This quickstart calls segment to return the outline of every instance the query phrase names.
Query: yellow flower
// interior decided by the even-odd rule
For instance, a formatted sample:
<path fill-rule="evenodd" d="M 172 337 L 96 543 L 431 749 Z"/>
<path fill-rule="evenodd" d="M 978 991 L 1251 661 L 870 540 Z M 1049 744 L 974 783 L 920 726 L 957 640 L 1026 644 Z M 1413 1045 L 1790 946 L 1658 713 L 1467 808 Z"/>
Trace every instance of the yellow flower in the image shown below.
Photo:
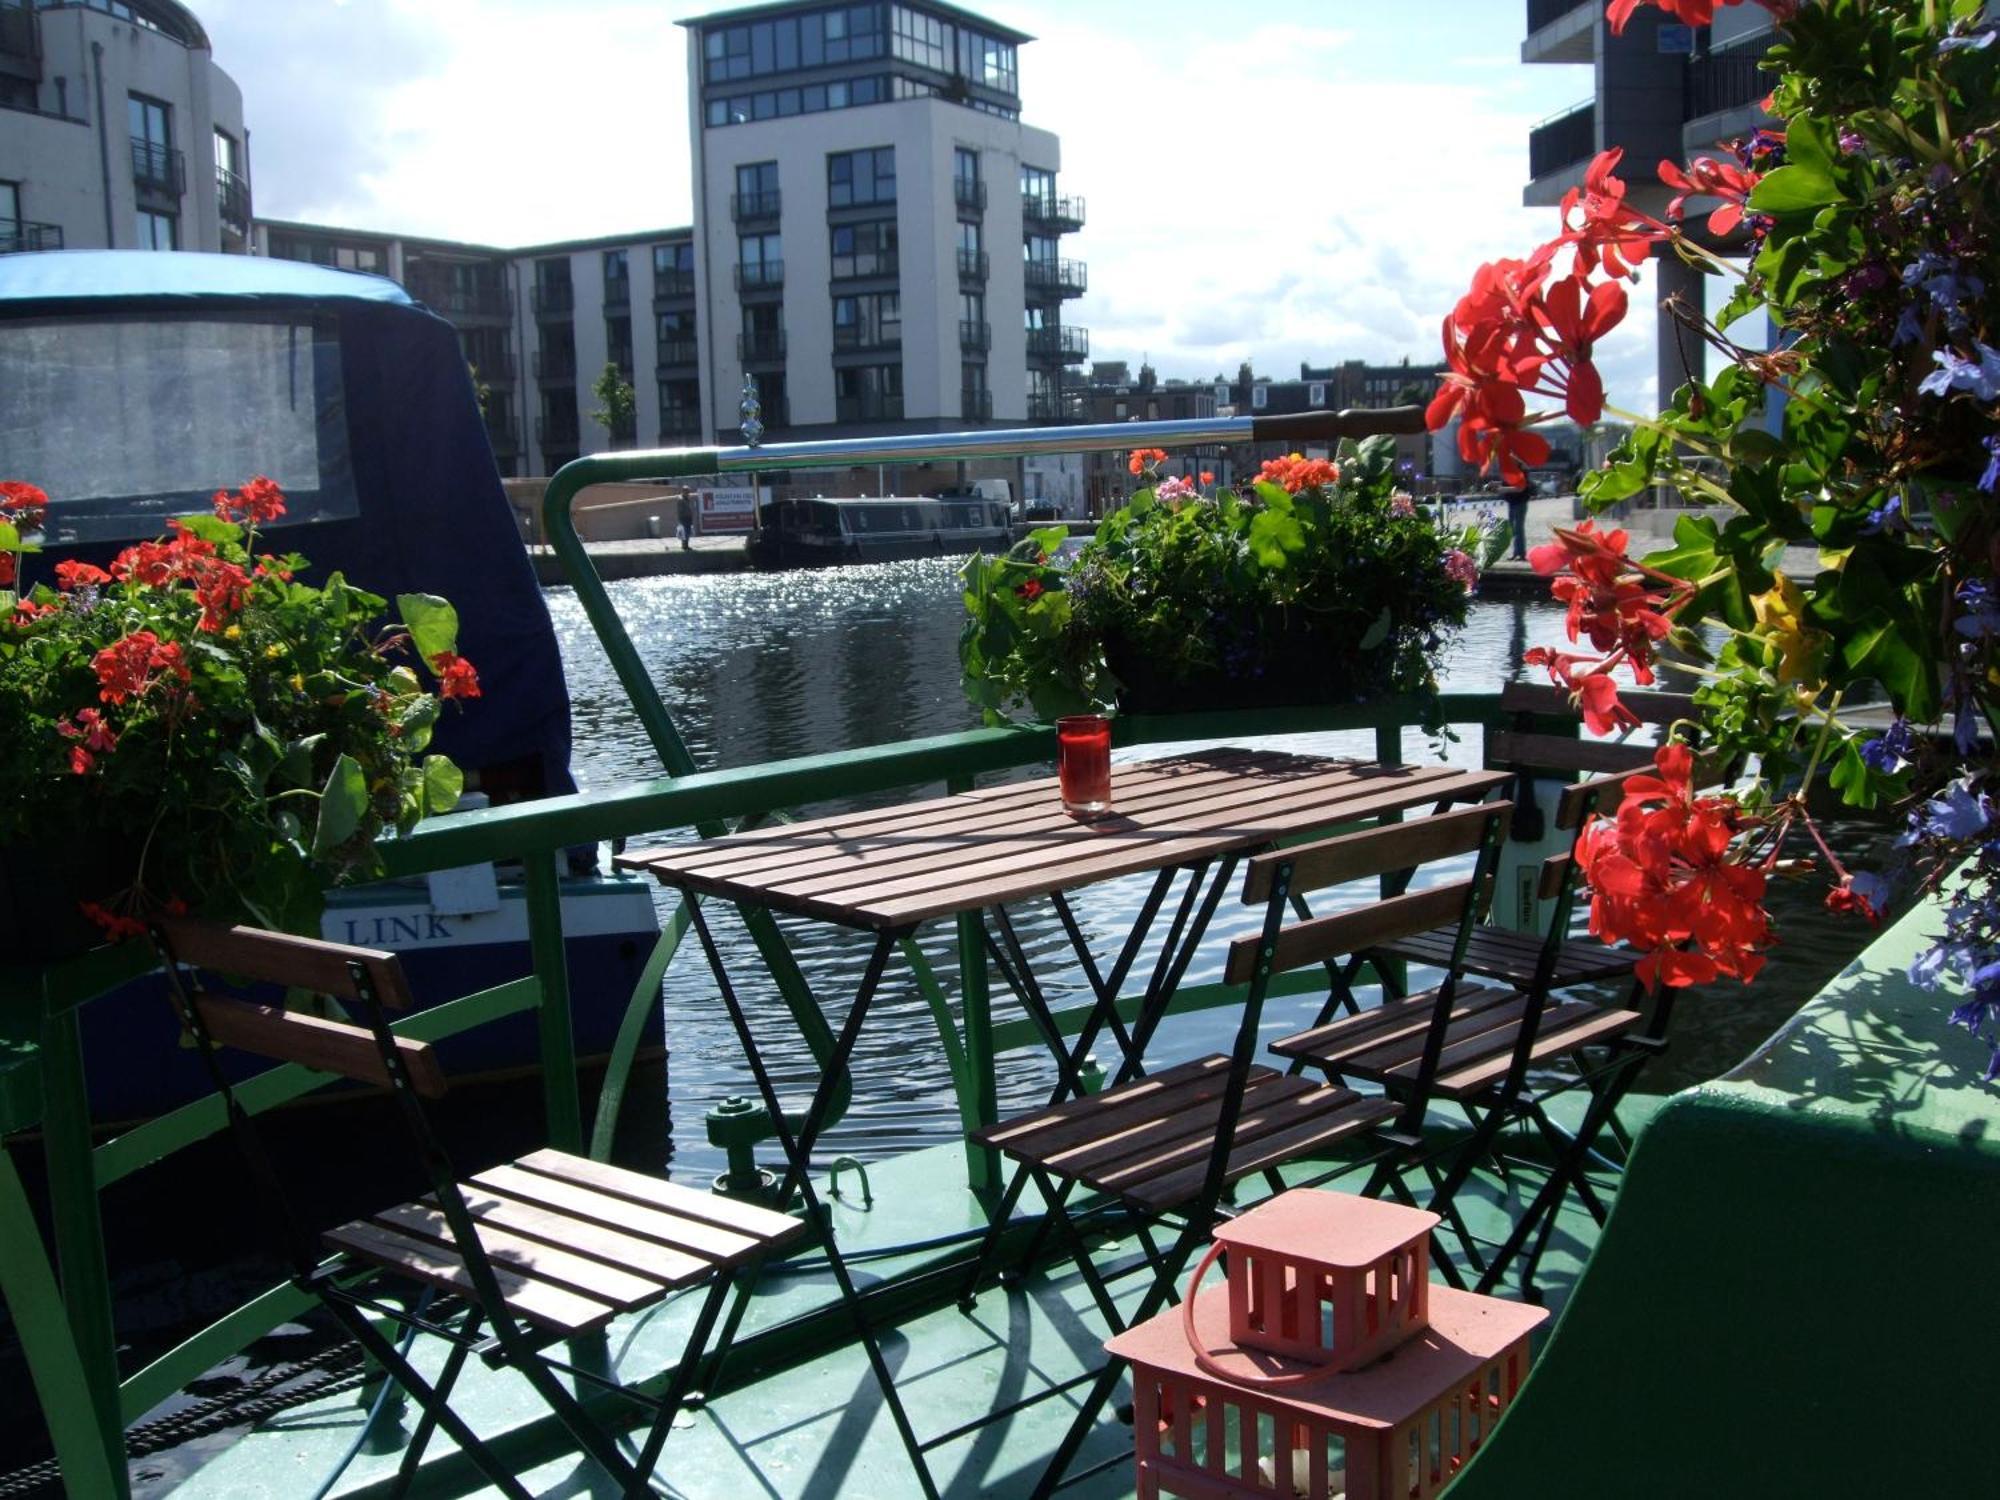
<path fill-rule="evenodd" d="M 232 642 L 240 640 L 242 636 L 242 631 L 239 625 L 232 624 L 225 629 L 223 633 L 224 639 Z"/>
<path fill-rule="evenodd" d="M 1779 682 L 1806 682 L 1813 674 L 1813 659 L 1826 641 L 1825 633 L 1809 628 L 1804 621 L 1806 603 L 1796 584 L 1780 572 L 1774 572 L 1774 589 L 1751 598 L 1757 624 L 1756 635 L 1778 649 L 1780 657 L 1777 673 Z"/>
<path fill-rule="evenodd" d="M 272 643 L 265 648 L 264 655 L 267 660 L 277 661 L 285 655 L 285 649 L 283 645 L 278 643 Z"/>
<path fill-rule="evenodd" d="M 291 685 L 295 693 L 303 693 L 305 689 L 305 681 L 302 674 L 295 673 L 291 679 Z"/>

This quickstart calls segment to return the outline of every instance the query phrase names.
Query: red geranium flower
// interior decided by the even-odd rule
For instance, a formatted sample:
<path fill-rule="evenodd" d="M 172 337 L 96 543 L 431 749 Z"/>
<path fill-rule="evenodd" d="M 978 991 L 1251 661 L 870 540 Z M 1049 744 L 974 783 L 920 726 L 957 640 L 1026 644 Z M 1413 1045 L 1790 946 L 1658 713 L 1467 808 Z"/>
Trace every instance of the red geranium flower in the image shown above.
<path fill-rule="evenodd" d="M 113 581 L 111 574 L 91 564 L 74 560 L 65 560 L 55 565 L 54 574 L 59 589 L 68 591 L 83 587 L 101 586 Z"/>
<path fill-rule="evenodd" d="M 48 502 L 48 495 L 37 486 L 19 481 L 0 481 L 0 515 L 19 530 L 26 532 L 39 531 L 42 527 Z"/>
<path fill-rule="evenodd" d="M 213 500 L 215 512 L 220 518 L 255 527 L 277 519 L 285 514 L 285 499 L 281 486 L 266 476 L 259 475 L 252 478 L 239 491 L 217 490 Z"/>
<path fill-rule="evenodd" d="M 147 935 L 144 923 L 132 917 L 113 912 L 99 903 L 85 901 L 78 904 L 80 912 L 100 929 L 109 940 L 116 941 L 128 938 L 142 938 Z"/>
<path fill-rule="evenodd" d="M 1148 469 L 1166 461 L 1168 455 L 1164 450 L 1153 448 L 1132 449 L 1128 462 L 1129 472 L 1135 476 L 1142 474 Z"/>
<path fill-rule="evenodd" d="M 0 588 L 13 588 L 17 578 L 17 567 L 15 555 L 10 551 L 0 551 Z"/>
<path fill-rule="evenodd" d="M 1041 596 L 1045 588 L 1039 580 L 1030 579 L 1017 586 L 1015 591 L 1019 597 L 1031 603 Z"/>
<path fill-rule="evenodd" d="M 203 609 L 196 627 L 203 632 L 214 633 L 222 630 L 230 616 L 240 612 L 247 601 L 252 587 L 251 578 L 240 566 L 220 559 L 208 559 L 198 571 L 194 581 L 194 592 Z"/>
<path fill-rule="evenodd" d="M 479 698 L 481 691 L 477 674 L 471 663 L 451 651 L 435 653 L 430 663 L 439 680 L 438 696 L 445 699 Z"/>
<path fill-rule="evenodd" d="M 1666 208 L 1667 217 L 1677 222 L 1683 217 L 1687 200 L 1695 196 L 1717 197 L 1725 201 L 1709 216 L 1708 227 L 1711 236 L 1726 236 L 1735 230 L 1742 221 L 1749 196 L 1762 175 L 1710 157 L 1698 157 L 1689 163 L 1685 171 L 1664 159 L 1657 168 L 1660 181 L 1678 192 Z"/>
<path fill-rule="evenodd" d="M 1606 12 L 1614 34 L 1621 34 L 1632 16 L 1642 4 L 1653 3 L 1684 24 L 1695 26 L 1711 25 L 1717 9 L 1741 4 L 1744 0 L 1612 0 Z M 1797 12 L 1799 0 L 1757 0 L 1781 22 L 1791 19 Z"/>
<path fill-rule="evenodd" d="M 93 669 L 100 683 L 100 700 L 120 705 L 130 697 L 142 695 L 162 672 L 174 676 L 184 683 L 192 679 L 178 643 L 162 643 L 152 631 L 137 631 L 98 651 L 92 662 Z"/>
<path fill-rule="evenodd" d="M 1294 494 L 1308 488 L 1329 487 L 1339 482 L 1339 468 L 1326 459 L 1309 459 L 1296 453 L 1265 461 L 1260 470 L 1257 481 L 1275 484 Z"/>

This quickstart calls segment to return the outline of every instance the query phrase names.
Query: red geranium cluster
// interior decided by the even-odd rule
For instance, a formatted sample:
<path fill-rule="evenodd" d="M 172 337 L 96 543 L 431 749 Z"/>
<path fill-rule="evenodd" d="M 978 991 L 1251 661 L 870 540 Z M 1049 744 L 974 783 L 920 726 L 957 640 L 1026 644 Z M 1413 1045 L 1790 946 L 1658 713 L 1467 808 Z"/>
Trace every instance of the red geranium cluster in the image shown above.
<path fill-rule="evenodd" d="M 1684 24 L 1695 26 L 1710 25 L 1717 10 L 1740 4 L 1745 0 L 1611 0 L 1607 13 L 1614 34 L 1621 34 L 1633 14 L 1644 4 L 1654 4 Z M 1798 0 L 1756 0 L 1780 21 L 1791 19 L 1798 11 Z"/>
<path fill-rule="evenodd" d="M 92 659 L 92 666 L 100 685 L 100 700 L 120 706 L 130 697 L 141 696 L 164 675 L 185 683 L 192 679 L 179 643 L 160 641 L 155 632 L 142 630 L 131 633 L 99 651 Z"/>
<path fill-rule="evenodd" d="M 1607 943 L 1623 941 L 1644 952 L 1636 976 L 1649 988 L 1704 983 L 1726 973 L 1748 983 L 1761 968 L 1774 935 L 1763 903 L 1768 867 L 1734 858 L 1733 842 L 1745 819 L 1728 796 L 1697 796 L 1692 783 L 1694 757 L 1686 746 L 1671 743 L 1655 752 L 1658 775 L 1631 778 L 1615 819 L 1595 819 L 1584 831 L 1576 849 L 1580 872 L 1592 892 L 1590 931 Z"/>
<path fill-rule="evenodd" d="M 119 738 L 97 708 L 84 708 L 72 718 L 66 716 L 57 723 L 57 730 L 64 738 L 73 742 L 70 749 L 70 768 L 73 774 L 85 775 L 94 768 L 96 755 L 112 751 Z"/>
<path fill-rule="evenodd" d="M 1304 489 L 1332 485 L 1338 482 L 1339 471 L 1336 465 L 1326 459 L 1310 459 L 1294 453 L 1282 457 L 1265 461 L 1261 467 L 1257 482 L 1273 483 L 1294 494 Z"/>
<path fill-rule="evenodd" d="M 0 518 L 22 532 L 33 532 L 41 530 L 44 523 L 48 498 L 45 492 L 35 485 L 18 481 L 0 481 Z"/>
<path fill-rule="evenodd" d="M 1684 171 L 1666 160 L 1661 163 L 1657 172 L 1663 184 L 1675 190 L 1677 195 L 1667 204 L 1667 218 L 1678 223 L 1683 218 L 1687 199 L 1696 196 L 1709 196 L 1725 200 L 1711 214 L 1708 221 L 1709 234 L 1720 237 L 1731 233 L 1742 223 L 1750 194 L 1761 178 L 1760 173 L 1704 156 L 1693 159 Z M 1765 132 L 1766 137 L 1782 139 L 1778 132 Z"/>
<path fill-rule="evenodd" d="M 1133 476 L 1138 476 L 1166 461 L 1168 456 L 1164 450 L 1156 448 L 1140 448 L 1131 451 L 1128 461 L 1128 470 Z"/>
<path fill-rule="evenodd" d="M 1553 541 L 1529 550 L 1529 560 L 1539 574 L 1552 575 L 1551 593 L 1568 606 L 1566 632 L 1572 643 L 1587 639 L 1598 655 L 1594 658 L 1537 647 L 1524 654 L 1524 664 L 1543 667 L 1572 693 L 1591 732 L 1605 735 L 1638 726 L 1638 720 L 1618 699 L 1612 670 L 1622 663 L 1630 668 L 1635 684 L 1651 685 L 1655 645 L 1672 630 L 1672 616 L 1694 592 L 1688 583 L 1647 568 L 1627 556 L 1627 533 L 1622 530 L 1600 531 L 1588 520 L 1576 528 L 1556 528 Z"/>
<path fill-rule="evenodd" d="M 281 487 L 267 476 L 257 475 L 235 492 L 224 489 L 217 490 L 213 498 L 215 514 L 222 519 L 253 528 L 281 518 L 285 512 L 285 499 Z"/>
<path fill-rule="evenodd" d="M 438 680 L 438 696 L 442 699 L 465 699 L 481 697 L 481 691 L 476 670 L 470 662 L 452 652 L 437 652 L 431 659 L 430 664 Z"/>
<path fill-rule="evenodd" d="M 251 576 L 239 565 L 218 555 L 216 545 L 194 534 L 178 521 L 171 521 L 172 537 L 167 542 L 144 541 L 122 551 L 111 561 L 110 576 L 115 581 L 134 581 L 146 587 L 166 588 L 178 582 L 189 582 L 203 610 L 197 628 L 208 633 L 217 633 L 246 605 L 252 585 Z"/>

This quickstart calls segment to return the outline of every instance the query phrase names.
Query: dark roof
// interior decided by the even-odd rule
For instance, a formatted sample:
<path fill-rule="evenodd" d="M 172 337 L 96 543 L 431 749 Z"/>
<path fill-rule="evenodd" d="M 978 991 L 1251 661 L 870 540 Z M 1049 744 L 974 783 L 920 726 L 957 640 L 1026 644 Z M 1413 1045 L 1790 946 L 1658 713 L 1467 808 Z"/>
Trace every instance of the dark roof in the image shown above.
<path fill-rule="evenodd" d="M 680 20 L 677 24 L 692 29 L 792 12 L 800 12 L 827 8 L 824 0 L 776 0 L 772 3 L 738 7 Z M 920 7 L 958 22 L 963 22 L 999 39 L 1017 44 L 1031 43 L 1035 38 L 983 15 L 939 0 L 909 0 Z"/>

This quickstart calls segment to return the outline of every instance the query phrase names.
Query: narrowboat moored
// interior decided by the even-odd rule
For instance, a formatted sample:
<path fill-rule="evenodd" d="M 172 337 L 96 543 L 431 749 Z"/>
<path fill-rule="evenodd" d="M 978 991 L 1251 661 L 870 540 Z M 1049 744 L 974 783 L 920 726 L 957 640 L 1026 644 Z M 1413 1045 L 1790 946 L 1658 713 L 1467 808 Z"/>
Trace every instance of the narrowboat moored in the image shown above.
<path fill-rule="evenodd" d="M 782 500 L 766 506 L 746 545 L 753 566 L 765 570 L 887 561 L 927 556 L 946 556 L 986 549 L 1005 549 L 1011 539 L 1006 505 L 980 496 L 948 497 L 820 498 Z"/>

